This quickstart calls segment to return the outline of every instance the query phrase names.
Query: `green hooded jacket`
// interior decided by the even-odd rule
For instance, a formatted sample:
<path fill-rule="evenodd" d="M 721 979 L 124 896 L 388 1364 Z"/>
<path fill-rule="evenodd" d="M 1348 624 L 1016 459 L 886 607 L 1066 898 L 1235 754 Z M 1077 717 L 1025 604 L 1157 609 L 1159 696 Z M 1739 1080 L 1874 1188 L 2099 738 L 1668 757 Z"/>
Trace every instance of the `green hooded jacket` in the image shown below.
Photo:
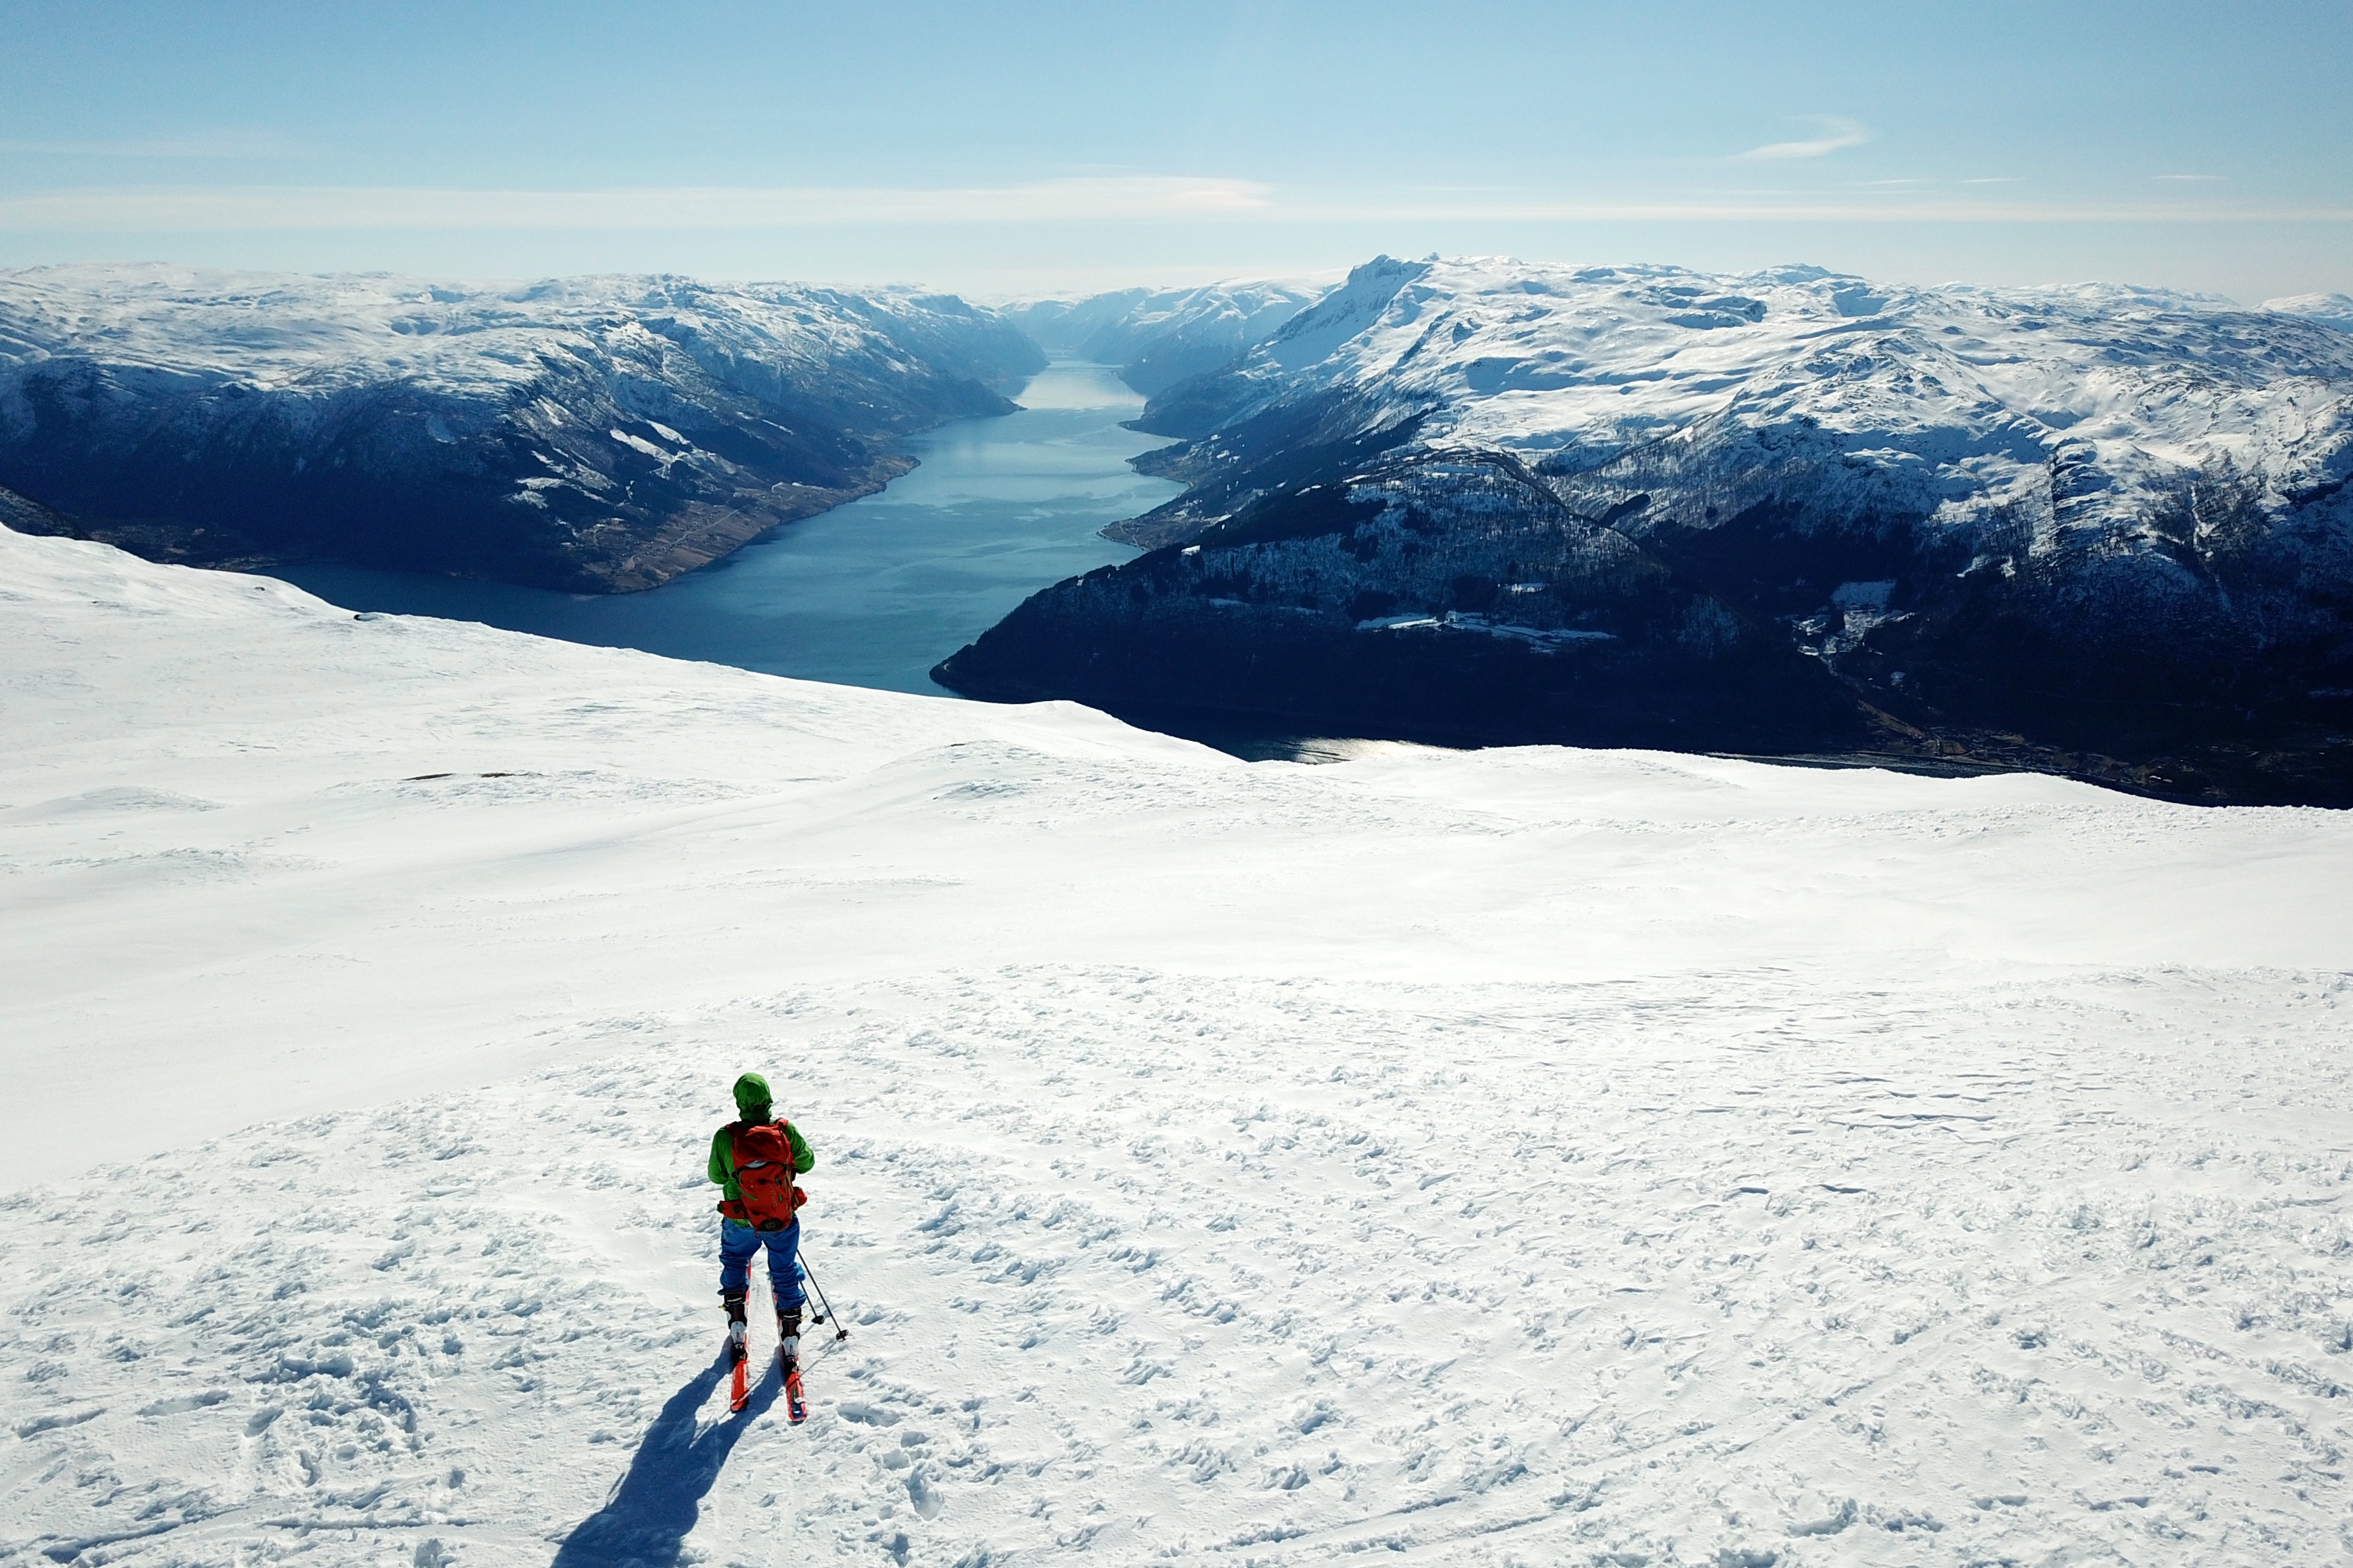
<path fill-rule="evenodd" d="M 721 1185 L 724 1200 L 740 1200 L 741 1194 L 734 1174 L 731 1125 L 722 1127 L 713 1136 L 707 1167 L 709 1180 Z M 733 1098 L 744 1121 L 756 1122 L 771 1119 L 772 1100 L 770 1088 L 761 1075 L 746 1073 L 733 1085 Z M 797 1127 L 787 1123 L 788 1137 L 794 1158 L 794 1175 L 805 1173 L 814 1168 L 814 1153 Z"/>

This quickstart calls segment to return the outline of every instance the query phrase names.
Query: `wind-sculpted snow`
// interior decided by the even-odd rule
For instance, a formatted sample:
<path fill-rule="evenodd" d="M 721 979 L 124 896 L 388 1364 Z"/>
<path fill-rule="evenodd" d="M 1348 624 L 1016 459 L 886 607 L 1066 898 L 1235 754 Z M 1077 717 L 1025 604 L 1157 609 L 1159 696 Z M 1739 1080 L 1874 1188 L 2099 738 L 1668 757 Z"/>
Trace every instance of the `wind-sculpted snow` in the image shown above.
<path fill-rule="evenodd" d="M 151 565 L 92 543 L 0 534 L 0 1559 L 100 1563 L 1736 1563 L 2325 1562 L 2342 1552 L 2348 1323 L 2352 817 L 2308 809 L 2198 810 L 2031 776 L 1936 780 L 1638 752 L 1363 747 L 1331 767 L 1244 763 L 1064 706 L 1018 710 L 829 688 L 415 618 L 348 616 L 276 582 Z M 764 1069 L 817 1149 L 805 1253 L 851 1337 L 810 1332 L 810 1422 L 724 1413 L 705 1150 L 739 1071 Z"/>
<path fill-rule="evenodd" d="M 952 417 L 1009 408 L 990 387 L 1042 362 L 1014 329 L 951 298 L 768 285 L 719 287 L 670 277 L 577 278 L 520 288 L 482 288 L 388 277 L 217 274 L 164 268 L 67 267 L 0 273 L 0 482 L 69 515 L 80 531 L 170 558 L 215 563 L 311 556 L 607 590 L 648 586 L 729 551 L 765 528 L 874 489 L 906 465 L 886 449 L 891 438 Z"/>
<path fill-rule="evenodd" d="M 1050 350 L 1093 362 L 1118 365 L 1126 383 L 1149 396 L 1196 375 L 1220 370 L 1268 339 L 1324 290 L 1306 283 L 1227 282 L 1188 289 L 1125 289 L 1072 300 L 1038 300 L 1006 308 L 1001 313 Z"/>
<path fill-rule="evenodd" d="M 2045 764 L 2206 799 L 2353 801 L 2353 755 L 2342 742 L 2353 687 L 2353 342 L 2320 298 L 2244 310 L 2218 300 L 2103 285 L 2042 289 L 1895 287 L 1802 267 L 1724 277 L 1665 268 L 1559 268 L 1504 260 L 1373 261 L 1233 364 L 1155 397 L 1139 425 L 1182 439 L 1137 461 L 1190 488 L 1160 509 L 1107 531 L 1141 546 L 1198 545 L 1208 577 L 1228 576 L 1227 549 L 1283 538 L 1282 564 L 1251 563 L 1271 604 L 1315 608 L 1386 596 L 1426 618 L 1483 609 L 1504 578 L 1452 586 L 1382 552 L 1358 524 L 1430 487 L 1398 478 L 1430 465 L 1532 474 L 1570 516 L 1612 533 L 1738 618 L 1740 644 L 1790 652 L 1773 708 L 1799 716 L 1764 751 L 1821 750 L 1823 702 L 1846 705 L 1849 749 L 2015 763 L 2018 743 Z M 1196 708 L 1287 725 L 1454 739 L 1625 741 L 1616 718 L 1568 692 L 1614 682 L 1562 660 L 1513 674 L 1508 696 L 1463 675 L 1487 655 L 1434 637 L 1419 676 L 1366 647 L 1279 647 L 1166 598 L 1167 566 L 1147 559 L 1079 604 L 1067 584 L 1024 611 L 1073 628 L 1058 640 L 1018 626 L 948 661 L 942 673 L 974 693 L 1065 696 L 1139 710 L 1167 692 L 1113 688 L 1113 664 L 1188 689 Z M 1564 619 L 1609 614 L 1588 581 L 1532 573 L 1521 585 L 1568 601 Z M 1431 552 L 1461 554 L 1438 509 L 1413 501 Z M 1702 705 L 1739 695 L 1701 674 L 1672 679 Z M 1356 563 L 1334 574 L 1307 562 L 1323 534 Z M 1261 679 L 1227 677 L 1252 664 L 1294 677 L 1278 700 Z M 1482 689 L 1499 717 L 1449 728 Z M 1495 563 L 1546 555 L 1536 536 Z M 1103 605 L 1132 588 L 1130 612 L 1105 616 Z M 1186 619 L 1181 657 L 1164 628 Z"/>

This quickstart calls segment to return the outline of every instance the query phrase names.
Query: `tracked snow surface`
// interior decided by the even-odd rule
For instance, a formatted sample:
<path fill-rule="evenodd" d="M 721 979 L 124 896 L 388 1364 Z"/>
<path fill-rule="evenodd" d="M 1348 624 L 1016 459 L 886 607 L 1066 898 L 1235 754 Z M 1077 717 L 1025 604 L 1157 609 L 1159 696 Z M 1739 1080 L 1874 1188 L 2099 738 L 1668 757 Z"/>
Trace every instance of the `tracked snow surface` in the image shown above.
<path fill-rule="evenodd" d="M 1367 749 L 1335 765 L 1249 764 L 1063 705 L 1017 710 L 830 688 L 417 618 L 351 616 L 275 582 L 146 564 L 98 544 L 0 533 L 0 1559 L 12 1563 L 2320 1563 L 2353 1560 L 2346 1473 L 2353 1321 L 2352 818 L 2312 810 L 2197 810 L 2030 775 L 1943 780 L 1630 752 Z M 809 1337 L 810 1422 L 724 1413 L 704 1148 L 741 1070 L 765 1070 L 817 1149 L 805 1251 L 851 1337 Z"/>

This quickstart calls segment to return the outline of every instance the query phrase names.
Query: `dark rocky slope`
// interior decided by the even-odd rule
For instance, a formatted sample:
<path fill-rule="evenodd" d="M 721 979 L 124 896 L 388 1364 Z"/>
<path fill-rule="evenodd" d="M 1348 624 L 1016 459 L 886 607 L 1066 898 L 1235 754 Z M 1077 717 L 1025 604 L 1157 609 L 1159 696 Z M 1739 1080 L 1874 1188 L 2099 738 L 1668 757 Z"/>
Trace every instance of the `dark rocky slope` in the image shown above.
<path fill-rule="evenodd" d="M 0 274 L 0 482 L 69 518 L 75 531 L 157 559 L 238 566 L 314 558 L 596 592 L 646 588 L 725 553 L 768 529 L 877 489 L 909 465 L 895 439 L 947 419 L 1008 410 L 995 386 L 1039 368 L 1044 357 L 1018 330 L 950 298 L 763 286 L 720 288 L 673 278 L 583 279 L 498 291 L 389 279 L 207 275 L 161 268 L 65 268 Z"/>

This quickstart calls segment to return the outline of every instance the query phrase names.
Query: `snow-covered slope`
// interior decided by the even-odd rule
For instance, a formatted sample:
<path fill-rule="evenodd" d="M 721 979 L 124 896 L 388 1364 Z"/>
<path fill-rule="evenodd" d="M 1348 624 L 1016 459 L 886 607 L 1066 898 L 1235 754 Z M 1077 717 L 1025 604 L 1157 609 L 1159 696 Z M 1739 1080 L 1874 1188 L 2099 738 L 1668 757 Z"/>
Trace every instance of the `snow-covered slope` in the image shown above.
<path fill-rule="evenodd" d="M 1192 488 L 1159 510 L 1111 531 L 1134 543 L 1202 547 L 1189 578 L 1152 558 L 1098 586 L 1114 618 L 1055 589 L 1040 610 L 1073 629 L 987 642 L 948 667 L 972 691 L 1019 689 L 1107 703 L 1189 700 L 1231 710 L 1265 700 L 1265 680 L 1224 681 L 1185 649 L 1228 646 L 1236 666 L 1325 667 L 1276 706 L 1296 724 L 1366 723 L 1368 663 L 1406 692 L 1388 711 L 1394 732 L 1430 734 L 1464 702 L 1462 637 L 1606 631 L 1619 649 L 1690 645 L 1683 612 L 1626 626 L 1620 580 L 1556 569 L 1558 529 L 1604 530 L 1712 603 L 1701 618 L 1731 628 L 1715 642 L 1780 662 L 1787 710 L 1809 715 L 1834 695 L 1852 714 L 1853 746 L 1920 735 L 1979 754 L 1991 736 L 2021 731 L 2047 749 L 2094 752 L 2236 798 L 2353 800 L 2353 757 L 2334 741 L 2353 715 L 2353 340 L 2312 308 L 2262 310 L 2105 284 L 2039 290 L 1882 286 L 1804 267 L 1726 278 L 1662 268 L 1568 268 L 1496 260 L 1376 260 L 1230 367 L 1164 392 L 1139 423 L 1184 440 L 1139 461 Z M 1461 612 L 1484 617 L 1425 638 L 1429 677 L 1402 678 L 1350 640 L 1389 633 L 1353 605 L 1384 597 L 1421 623 Z M 1474 490 L 1528 489 L 1508 527 L 1491 510 L 1425 505 L 1431 458 L 1482 476 Z M 1315 652 L 1277 651 L 1264 628 L 1184 605 L 1215 598 L 1311 616 Z M 1408 521 L 1431 550 L 1462 558 L 1451 574 L 1403 571 L 1380 541 Z M 1566 658 L 1509 676 L 1534 713 L 1581 677 Z M 1485 730 L 1490 738 L 1602 738 L 1575 720 Z M 1088 673 L 1124 660 L 1172 689 L 1111 689 Z M 1811 718 L 1764 750 L 1816 747 Z M 2268 783 L 2247 756 L 2298 759 Z M 1717 700 L 1732 693 L 1681 674 L 1669 682 Z M 1055 640 L 1081 651 L 1076 664 L 1043 656 Z"/>
<path fill-rule="evenodd" d="M 2348 332 L 2353 332 L 2353 297 L 2339 293 L 2327 293 L 2286 297 L 2264 301 L 2263 310 L 2305 317 Z"/>
<path fill-rule="evenodd" d="M 0 482 L 76 518 L 83 531 L 155 555 L 208 563 L 313 556 L 586 588 L 642 588 L 726 552 L 765 528 L 874 489 L 906 464 L 886 449 L 890 438 L 949 418 L 1009 407 L 990 387 L 1043 362 L 1018 331 L 953 298 L 773 285 L 714 286 L 672 277 L 577 278 L 494 289 L 394 277 L 225 274 L 163 267 L 73 266 L 0 272 Z"/>
<path fill-rule="evenodd" d="M 2274 503 L 2344 479 L 2353 462 L 2353 340 L 2318 326 L 2319 310 L 2242 310 L 2211 300 L 2102 284 L 2052 289 L 1912 289 L 1804 268 L 1721 277 L 1666 268 L 1570 268 L 1487 258 L 1366 265 L 1216 384 L 1188 395 L 1219 401 L 1219 428 L 1241 427 L 1286 401 L 1352 396 L 1366 424 L 1414 425 L 1420 442 L 1501 449 L 1572 474 L 1672 436 L 1688 444 L 1722 443 L 1723 431 L 1819 430 L 1857 470 L 1849 507 L 1926 517 L 1937 529 L 1982 529 L 1993 512 L 2049 503 L 2053 462 L 2075 473 L 2052 522 L 2061 538 L 2138 519 L 2165 486 L 2220 458 L 2264 475 Z"/>
<path fill-rule="evenodd" d="M 149 565 L 92 543 L 0 534 L 0 1557 L 13 1562 L 419 1563 L 1566 1563 L 2331 1562 L 2344 1554 L 2353 975 L 2353 816 L 2304 810 L 2198 811 L 2030 776 L 1941 781 L 1628 752 L 1371 749 L 1338 766 L 1250 765 L 1066 707 L 1012 710 L 808 685 L 451 624 L 343 614 L 274 582 Z M 806 1251 L 852 1334 L 814 1358 L 808 1425 L 723 1414 L 703 1148 L 742 1069 L 766 1069 L 818 1149 Z"/>
<path fill-rule="evenodd" d="M 1188 289 L 1131 289 L 1071 300 L 1033 300 L 1009 306 L 999 312 L 1051 351 L 1120 367 L 1124 380 L 1148 397 L 1195 375 L 1220 370 L 1273 334 L 1325 290 L 1304 281 L 1231 281 Z"/>

